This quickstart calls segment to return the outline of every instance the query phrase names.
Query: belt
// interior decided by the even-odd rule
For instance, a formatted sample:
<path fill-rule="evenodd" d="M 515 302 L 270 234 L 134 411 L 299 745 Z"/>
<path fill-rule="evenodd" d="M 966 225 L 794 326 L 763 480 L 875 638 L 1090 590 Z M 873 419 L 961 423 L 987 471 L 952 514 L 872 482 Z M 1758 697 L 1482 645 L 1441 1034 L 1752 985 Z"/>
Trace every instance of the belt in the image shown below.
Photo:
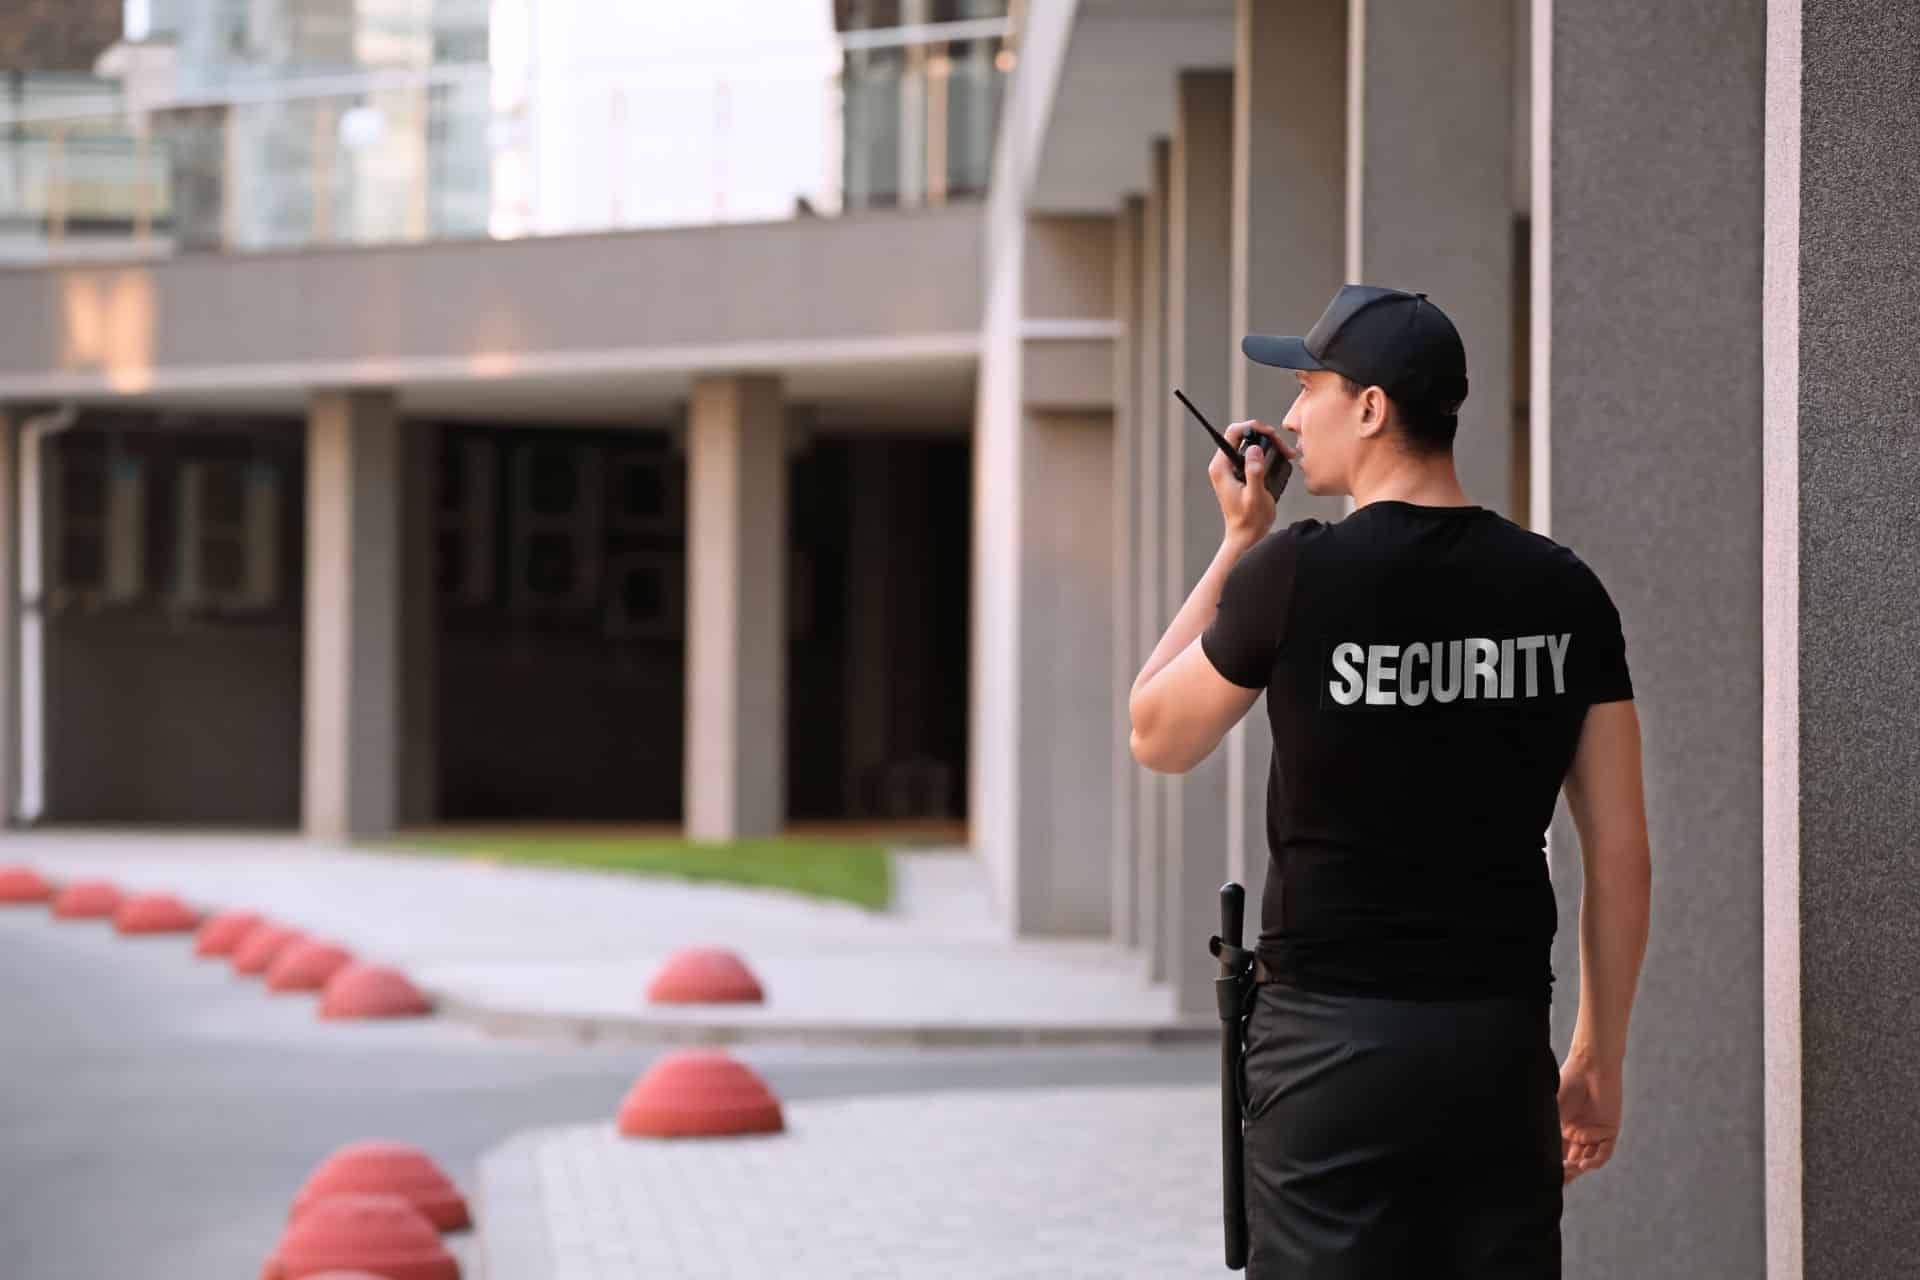
<path fill-rule="evenodd" d="M 1256 954 L 1253 969 L 1253 976 L 1256 986 L 1281 982 L 1282 978 L 1278 975 L 1273 973 L 1265 964 L 1263 959 Z"/>

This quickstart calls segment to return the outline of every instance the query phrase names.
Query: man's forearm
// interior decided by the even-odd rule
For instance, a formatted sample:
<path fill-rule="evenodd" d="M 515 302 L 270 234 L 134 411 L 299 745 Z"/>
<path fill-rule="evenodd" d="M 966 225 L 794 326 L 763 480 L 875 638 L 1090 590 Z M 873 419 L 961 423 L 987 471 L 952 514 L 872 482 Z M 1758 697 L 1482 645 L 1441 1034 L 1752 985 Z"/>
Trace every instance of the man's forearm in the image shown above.
<path fill-rule="evenodd" d="M 1568 1057 L 1580 1056 L 1604 1066 L 1617 1067 L 1623 1064 L 1627 1046 L 1629 1017 L 1648 936 L 1651 888 L 1650 863 L 1643 849 L 1638 857 L 1606 859 L 1611 874 L 1591 877 L 1585 887 L 1580 912 L 1580 1004 Z"/>
<path fill-rule="evenodd" d="M 1252 544 L 1229 534 L 1223 540 L 1208 568 L 1194 588 L 1143 667 L 1132 686 L 1132 693 L 1137 693 L 1169 662 L 1183 651 L 1207 626 L 1216 612 L 1225 579 L 1238 560 Z"/>

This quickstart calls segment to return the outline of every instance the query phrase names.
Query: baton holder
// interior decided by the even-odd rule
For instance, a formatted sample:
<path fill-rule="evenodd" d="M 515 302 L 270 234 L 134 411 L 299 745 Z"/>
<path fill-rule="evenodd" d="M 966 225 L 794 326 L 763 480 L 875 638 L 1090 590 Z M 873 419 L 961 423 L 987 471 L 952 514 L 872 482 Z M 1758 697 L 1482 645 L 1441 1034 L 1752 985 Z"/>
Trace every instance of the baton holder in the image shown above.
<path fill-rule="evenodd" d="M 1254 998 L 1254 953 L 1241 947 L 1245 894 L 1243 886 L 1230 881 L 1221 888 L 1222 933 L 1209 939 L 1209 952 L 1220 961 L 1221 973 L 1215 980 L 1216 1004 L 1221 1023 L 1223 1174 L 1223 1222 L 1225 1234 L 1225 1264 L 1231 1271 L 1245 1268 L 1248 1249 L 1248 1231 L 1244 1191 L 1244 1110 L 1240 1084 L 1244 1019 L 1251 1010 Z"/>

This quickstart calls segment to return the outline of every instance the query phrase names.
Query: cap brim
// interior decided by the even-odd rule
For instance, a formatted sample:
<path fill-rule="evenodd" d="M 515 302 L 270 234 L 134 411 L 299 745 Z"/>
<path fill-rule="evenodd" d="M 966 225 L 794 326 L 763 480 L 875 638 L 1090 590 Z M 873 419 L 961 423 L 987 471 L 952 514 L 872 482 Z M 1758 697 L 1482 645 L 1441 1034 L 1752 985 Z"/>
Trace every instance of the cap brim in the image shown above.
<path fill-rule="evenodd" d="M 1243 339 L 1241 345 L 1244 354 L 1253 361 L 1274 367 L 1313 371 L 1322 370 L 1326 367 L 1309 352 L 1302 337 L 1248 334 Z"/>

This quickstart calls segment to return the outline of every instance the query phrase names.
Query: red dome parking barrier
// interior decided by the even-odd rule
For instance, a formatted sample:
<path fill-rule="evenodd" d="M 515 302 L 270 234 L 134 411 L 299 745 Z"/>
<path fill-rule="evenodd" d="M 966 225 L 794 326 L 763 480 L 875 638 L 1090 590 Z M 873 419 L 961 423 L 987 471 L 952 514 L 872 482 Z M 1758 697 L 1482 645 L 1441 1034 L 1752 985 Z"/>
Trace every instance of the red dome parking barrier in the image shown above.
<path fill-rule="evenodd" d="M 0 866 L 0 905 L 13 904 L 37 904 L 49 901 L 54 895 L 53 886 L 33 868 L 25 865 Z"/>
<path fill-rule="evenodd" d="M 322 1019 L 346 1019 L 421 1016 L 431 1012 L 430 1004 L 418 989 L 403 975 L 394 969 L 355 963 L 342 968 L 327 982 L 318 1014 Z"/>
<path fill-rule="evenodd" d="M 215 916 L 201 927 L 196 937 L 195 954 L 202 957 L 230 957 L 248 933 L 263 922 L 262 916 L 250 911 L 227 911 Z"/>
<path fill-rule="evenodd" d="M 407 1200 L 441 1231 L 462 1230 L 472 1225 L 467 1204 L 447 1174 L 419 1148 L 397 1141 L 374 1139 L 352 1143 L 332 1153 L 309 1176 L 293 1201 L 290 1216 L 296 1218 L 326 1196 L 349 1193 L 397 1195 Z"/>
<path fill-rule="evenodd" d="M 52 913 L 59 919 L 84 919 L 111 918 L 121 903 L 121 893 L 113 884 L 103 880 L 83 880 L 70 883 L 53 899 Z"/>
<path fill-rule="evenodd" d="M 677 1051 L 663 1056 L 632 1086 L 619 1109 L 617 1126 L 623 1136 L 720 1136 L 784 1131 L 780 1104 L 757 1073 L 722 1051 L 697 1049 Z"/>
<path fill-rule="evenodd" d="M 690 947 L 674 953 L 655 976 L 647 988 L 646 997 L 651 1003 L 710 1003 L 763 1002 L 764 995 L 761 985 L 736 953 L 720 947 Z"/>
<path fill-rule="evenodd" d="M 269 990 L 279 993 L 322 991 L 334 974 L 352 962 L 351 954 L 337 945 L 311 939 L 302 939 L 284 947 L 267 971 L 266 980 Z"/>
<path fill-rule="evenodd" d="M 134 935 L 185 932 L 194 930 L 200 917 L 172 894 L 144 894 L 121 903 L 114 917 L 114 927 L 119 933 Z"/>
<path fill-rule="evenodd" d="M 312 1280 L 329 1272 L 364 1270 L 388 1280 L 460 1280 L 458 1261 L 446 1249 L 431 1222 L 402 1197 L 384 1194 L 343 1194 L 322 1198 L 293 1220 L 261 1272 L 261 1280 Z"/>
<path fill-rule="evenodd" d="M 237 974 L 252 976 L 264 974 L 283 949 L 302 938 L 298 930 L 263 922 L 247 933 L 233 952 L 232 967 Z"/>

